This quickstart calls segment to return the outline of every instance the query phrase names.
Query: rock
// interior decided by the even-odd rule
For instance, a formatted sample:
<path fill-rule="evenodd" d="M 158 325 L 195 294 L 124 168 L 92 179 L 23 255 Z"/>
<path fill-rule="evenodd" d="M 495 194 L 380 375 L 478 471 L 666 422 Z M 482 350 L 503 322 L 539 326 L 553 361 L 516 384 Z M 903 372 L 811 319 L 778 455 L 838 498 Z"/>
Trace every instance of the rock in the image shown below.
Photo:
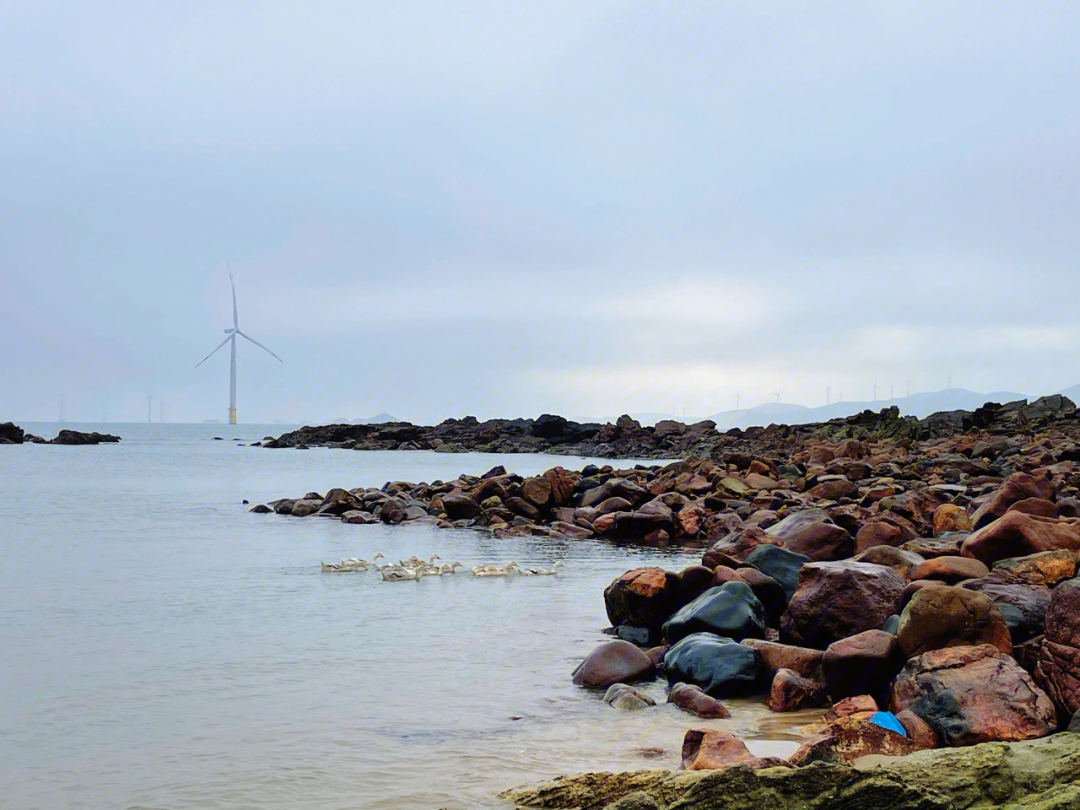
<path fill-rule="evenodd" d="M 1054 496 L 1053 486 L 1047 478 L 1036 476 L 1021 472 L 1011 474 L 994 493 L 972 516 L 973 527 L 977 530 L 992 523 L 1005 515 L 1009 507 L 1018 502 L 1030 498 L 1050 499 Z"/>
<path fill-rule="evenodd" d="M 803 565 L 811 561 L 808 556 L 778 546 L 768 545 L 762 545 L 752 550 L 745 560 L 745 564 L 755 568 L 778 582 L 784 590 L 789 601 L 798 586 L 799 572 Z"/>
<path fill-rule="evenodd" d="M 759 656 L 756 650 L 710 633 L 697 633 L 684 638 L 672 647 L 664 657 L 665 670 L 669 683 L 684 682 L 698 685 L 710 696 L 720 698 L 752 691 L 759 672 Z"/>
<path fill-rule="evenodd" d="M 649 679 L 655 676 L 655 668 L 651 659 L 633 644 L 619 639 L 601 645 L 591 652 L 573 674 L 573 684 L 593 689 L 606 688 L 621 682 L 631 682 Z"/>
<path fill-rule="evenodd" d="M 850 498 L 858 494 L 858 487 L 846 478 L 828 481 L 818 484 L 807 491 L 807 495 L 814 500 L 838 500 L 845 497 Z"/>
<path fill-rule="evenodd" d="M 20 427 L 11 422 L 0 423 L 0 444 L 23 444 L 25 441 L 25 431 Z"/>
<path fill-rule="evenodd" d="M 1040 647 L 1035 679 L 1049 695 L 1064 718 L 1080 712 L 1080 577 L 1061 582 L 1053 589 L 1045 620 L 1046 633 Z"/>
<path fill-rule="evenodd" d="M 908 738 L 924 749 L 935 748 L 940 744 L 936 733 L 932 727 L 916 714 L 908 709 L 898 713 L 896 717 L 905 730 Z"/>
<path fill-rule="evenodd" d="M 615 636 L 620 639 L 632 643 L 639 647 L 643 647 L 650 642 L 651 634 L 648 628 L 636 627 L 629 625 L 619 625 L 615 630 Z"/>
<path fill-rule="evenodd" d="M 585 507 L 595 506 L 610 497 L 621 497 L 633 505 L 645 499 L 649 494 L 645 489 L 630 481 L 620 478 L 613 478 L 599 486 L 586 491 L 582 497 L 580 506 Z"/>
<path fill-rule="evenodd" d="M 724 769 L 739 765 L 744 765 L 752 769 L 780 766 L 787 767 L 787 763 L 774 758 L 762 759 L 751 754 L 743 742 L 730 733 L 711 729 L 691 729 L 686 732 L 682 748 L 681 767 L 686 770 L 709 770 Z"/>
<path fill-rule="evenodd" d="M 638 568 L 627 572 L 614 580 L 604 591 L 605 609 L 612 625 L 630 624 L 641 627 L 659 627 L 670 616 L 670 607 L 678 590 L 679 579 L 677 574 L 658 568 Z"/>
<path fill-rule="evenodd" d="M 818 708 L 827 704 L 828 698 L 824 684 L 809 679 L 790 669 L 781 668 L 777 670 L 772 680 L 767 703 L 770 710 L 776 712 L 788 712 L 803 709 Z"/>
<path fill-rule="evenodd" d="M 854 540 L 848 532 L 833 523 L 823 509 L 810 509 L 794 513 L 766 529 L 766 533 L 778 537 L 787 549 L 798 554 L 802 554 L 816 561 L 838 560 L 851 556 L 854 550 Z"/>
<path fill-rule="evenodd" d="M 1029 498 L 1012 504 L 1007 511 L 1016 511 L 1026 514 L 1051 518 L 1056 518 L 1059 516 L 1056 504 L 1054 502 L 1040 498 Z"/>
<path fill-rule="evenodd" d="M 808 563 L 801 569 L 798 587 L 781 620 L 780 637 L 782 642 L 802 646 L 824 648 L 836 641 L 867 630 L 880 628 L 887 617 L 893 613 L 904 588 L 904 582 L 895 571 L 887 567 L 849 561 Z"/>
<path fill-rule="evenodd" d="M 826 649 L 822 661 L 822 666 L 828 695 L 834 700 L 860 695 L 871 695 L 880 705 L 887 702 L 892 681 L 904 665 L 904 658 L 896 637 L 882 630 L 872 629 L 835 642 Z"/>
<path fill-rule="evenodd" d="M 552 486 L 549 480 L 541 475 L 524 481 L 521 486 L 521 496 L 538 509 L 544 509 L 548 507 L 552 500 Z"/>
<path fill-rule="evenodd" d="M 271 508 L 263 504 L 257 504 L 249 510 L 249 512 L 259 514 L 263 514 L 272 513 L 273 511 Z"/>
<path fill-rule="evenodd" d="M 302 499 L 294 502 L 290 515 L 297 517 L 305 517 L 313 514 L 318 510 L 321 505 L 321 500 L 309 499 Z"/>
<path fill-rule="evenodd" d="M 968 748 L 921 750 L 868 769 L 821 762 L 810 768 L 752 770 L 738 767 L 719 771 L 628 771 L 563 776 L 550 782 L 503 792 L 499 797 L 514 807 L 556 810 L 652 810 L 656 807 L 702 810 L 950 810 L 992 808 L 1000 810 L 1073 810 L 1080 801 L 1080 734 L 1061 734 L 1046 738 L 1012 743 L 986 743 Z M 655 802 L 651 804 L 622 806 L 617 803 L 627 799 Z"/>
<path fill-rule="evenodd" d="M 359 525 L 368 525 L 380 522 L 372 514 L 359 510 L 351 510 L 344 513 L 340 518 L 343 523 Z"/>
<path fill-rule="evenodd" d="M 617 497 L 611 497 L 601 502 L 592 508 L 594 518 L 613 513 L 632 510 L 632 504 L 625 499 Z"/>
<path fill-rule="evenodd" d="M 922 538 L 904 543 L 899 547 L 903 550 L 918 554 L 926 559 L 930 559 L 942 556 L 958 556 L 963 542 L 968 535 L 964 533 L 946 533 L 939 537 L 931 538 Z"/>
<path fill-rule="evenodd" d="M 1076 734 L 1080 734 L 1080 710 L 1079 712 L 1074 713 L 1066 730 L 1070 733 Z"/>
<path fill-rule="evenodd" d="M 1014 582 L 1000 583 L 992 575 L 985 578 L 967 581 L 962 584 L 963 588 L 981 593 L 989 597 L 998 607 L 1009 626 L 1010 636 L 1014 646 L 1042 634 L 1045 626 L 1045 616 L 1051 600 L 1051 593 L 1047 588 L 1029 586 Z M 1006 614 L 1006 609 L 1014 610 L 1019 614 L 1015 621 L 1010 621 L 1010 617 Z"/>
<path fill-rule="evenodd" d="M 699 686 L 680 682 L 671 686 L 667 700 L 681 709 L 704 719 L 721 719 L 730 717 L 730 713 L 721 702 L 707 695 Z"/>
<path fill-rule="evenodd" d="M 655 706 L 656 702 L 650 696 L 630 685 L 623 683 L 616 683 L 609 687 L 603 698 L 603 702 L 615 708 L 623 710 L 639 710 L 651 706 Z"/>
<path fill-rule="evenodd" d="M 1052 701 L 1014 660 L 992 645 L 982 645 L 934 650 L 912 658 L 904 667 L 893 688 L 892 707 L 895 714 L 909 709 L 926 722 L 946 746 L 962 746 L 991 741 L 1013 741 L 1037 738 L 1051 733 L 1056 725 L 1056 713 Z"/>
<path fill-rule="evenodd" d="M 914 538 L 907 536 L 900 526 L 885 520 L 872 520 L 863 525 L 856 533 L 854 551 L 859 554 L 872 547 L 885 546 L 898 546 Z"/>
<path fill-rule="evenodd" d="M 886 566 L 892 569 L 905 580 L 910 580 L 911 569 L 925 561 L 923 557 L 912 552 L 889 546 L 871 546 L 853 557 L 854 561 Z"/>
<path fill-rule="evenodd" d="M 770 683 L 779 669 L 789 669 L 812 681 L 823 682 L 824 678 L 822 667 L 823 651 L 802 647 L 788 645 L 773 641 L 754 639 L 747 639 L 740 643 L 757 651 L 760 658 L 760 664 L 765 683 Z"/>
<path fill-rule="evenodd" d="M 935 536 L 946 532 L 971 531 L 973 527 L 972 522 L 962 507 L 951 503 L 947 503 L 938 507 L 933 514 L 933 529 Z"/>
<path fill-rule="evenodd" d="M 922 750 L 925 746 L 891 730 L 884 728 L 867 718 L 859 716 L 848 716 L 833 721 L 821 734 L 801 746 L 788 760 L 794 765 L 803 766 L 818 762 L 851 764 L 861 757 L 872 755 L 885 756 L 903 756 Z"/>
<path fill-rule="evenodd" d="M 955 584 L 964 580 L 986 576 L 989 572 L 987 566 L 978 560 L 970 558 L 955 556 L 943 556 L 922 562 L 911 570 L 910 575 L 911 580 L 934 580 Z"/>
<path fill-rule="evenodd" d="M 694 633 L 711 633 L 738 641 L 748 638 L 764 638 L 767 622 L 764 609 L 746 582 L 732 581 L 717 587 L 710 588 L 677 612 L 663 626 L 663 635 L 666 640 L 673 643 Z"/>
<path fill-rule="evenodd" d="M 749 585 L 752 591 L 764 608 L 768 626 L 778 629 L 780 618 L 787 607 L 788 597 L 783 587 L 775 580 L 754 568 L 742 567 L 733 572 Z"/>
<path fill-rule="evenodd" d="M 93 445 L 104 443 L 116 443 L 122 441 L 119 436 L 94 432 L 83 432 L 66 429 L 62 429 L 55 438 L 46 443 L 54 445 L 72 445 L 76 446 Z"/>
<path fill-rule="evenodd" d="M 963 647 L 990 644 L 1004 654 L 1010 653 L 1012 648 L 1011 637 L 1001 612 L 990 598 L 982 594 L 955 586 L 926 587 L 916 592 L 901 613 L 900 624 L 896 638 L 906 659 L 935 650 L 951 647 Z"/>
<path fill-rule="evenodd" d="M 447 495 L 442 498 L 443 507 L 447 516 L 451 521 L 472 519 L 480 515 L 482 511 L 480 505 L 472 499 L 464 495 Z"/>
<path fill-rule="evenodd" d="M 1057 549 L 1080 550 L 1080 535 L 1073 524 L 1059 520 L 1038 517 L 1016 512 L 1008 512 L 1002 517 L 971 534 L 964 541 L 961 548 L 961 555 L 976 558 L 989 565 L 1006 558 L 1024 556 Z"/>
<path fill-rule="evenodd" d="M 1075 576 L 1077 564 L 1075 552 L 1065 549 L 1042 552 L 1022 557 L 1008 558 L 997 561 L 993 566 L 993 572 L 1004 572 L 1011 581 L 1018 581 L 1028 585 L 1051 587 Z"/>
<path fill-rule="evenodd" d="M 505 502 L 506 508 L 516 515 L 520 516 L 532 523 L 539 522 L 541 517 L 540 512 L 533 504 L 521 497 L 508 497 Z"/>

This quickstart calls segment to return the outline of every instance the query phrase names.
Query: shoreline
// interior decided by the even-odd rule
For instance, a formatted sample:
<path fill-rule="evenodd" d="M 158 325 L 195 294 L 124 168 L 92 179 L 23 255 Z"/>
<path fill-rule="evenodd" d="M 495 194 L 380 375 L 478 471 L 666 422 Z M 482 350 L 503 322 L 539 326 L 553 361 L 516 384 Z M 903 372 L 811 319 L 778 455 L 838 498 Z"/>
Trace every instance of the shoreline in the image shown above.
<path fill-rule="evenodd" d="M 631 684 L 664 677 L 673 688 L 667 699 L 688 712 L 682 760 L 686 771 L 748 767 L 796 769 L 817 761 L 845 767 L 862 757 L 1042 739 L 1067 726 L 1080 705 L 1080 627 L 1080 578 L 1076 578 L 1080 536 L 1080 415 L 1070 401 L 1057 397 L 1014 407 L 989 405 L 970 415 L 931 417 L 929 435 L 927 425 L 886 412 L 796 428 L 780 426 L 718 435 L 707 456 L 621 470 L 609 465 L 572 470 L 557 467 L 527 479 L 498 467 L 485 474 L 429 483 L 398 482 L 273 501 L 253 511 L 334 518 L 350 523 L 433 523 L 442 528 L 473 528 L 505 536 L 629 542 L 703 550 L 701 563 L 678 572 L 654 568 L 633 569 L 616 578 L 603 594 L 614 640 L 600 645 L 575 672 L 575 682 L 586 689 L 609 690 L 604 700 L 616 707 L 647 711 L 654 701 Z M 693 729 L 693 717 L 723 717 L 725 696 L 755 695 L 775 711 L 829 708 L 810 739 L 788 761 L 756 758 L 730 733 Z"/>

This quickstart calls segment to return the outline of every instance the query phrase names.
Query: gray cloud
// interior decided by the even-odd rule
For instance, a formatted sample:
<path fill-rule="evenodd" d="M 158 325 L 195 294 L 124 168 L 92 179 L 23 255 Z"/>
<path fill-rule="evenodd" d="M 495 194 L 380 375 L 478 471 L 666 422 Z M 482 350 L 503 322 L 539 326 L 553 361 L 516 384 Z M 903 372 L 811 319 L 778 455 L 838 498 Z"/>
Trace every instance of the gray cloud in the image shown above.
<path fill-rule="evenodd" d="M 828 383 L 851 398 L 869 398 L 871 385 L 936 389 L 952 382 L 975 390 L 1047 391 L 1077 383 L 1076 257 L 1080 251 L 1080 90 L 1073 39 L 1080 17 L 1076 4 L 778 4 L 438 3 L 403 4 L 211 4 L 171 8 L 123 2 L 78 8 L 9 3 L 0 20 L 0 416 L 50 419 L 63 392 L 70 417 L 97 418 L 105 401 L 114 418 L 142 418 L 147 388 L 164 397 L 171 419 L 200 419 L 224 414 L 227 359 L 193 369 L 231 318 L 225 262 L 236 272 L 243 325 L 286 359 L 286 365 L 241 349 L 241 418 L 313 421 L 385 410 L 420 421 L 456 415 L 610 414 L 681 407 L 700 414 L 773 397 L 816 405 Z"/>

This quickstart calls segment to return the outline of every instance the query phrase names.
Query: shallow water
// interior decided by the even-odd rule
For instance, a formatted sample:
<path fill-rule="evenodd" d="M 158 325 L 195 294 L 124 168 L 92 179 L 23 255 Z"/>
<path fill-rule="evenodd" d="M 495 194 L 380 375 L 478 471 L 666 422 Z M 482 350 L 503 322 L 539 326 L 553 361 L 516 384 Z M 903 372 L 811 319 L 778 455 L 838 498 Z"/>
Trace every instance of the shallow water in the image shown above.
<path fill-rule="evenodd" d="M 629 567 L 652 563 L 677 568 L 696 562 L 697 554 L 575 541 L 493 538 L 485 533 L 419 527 L 352 526 L 335 521 L 249 514 L 243 505 L 335 486 L 380 486 L 388 480 L 444 480 L 503 464 L 511 471 L 532 475 L 557 464 L 580 468 L 583 459 L 530 455 L 268 450 L 210 438 L 257 440 L 283 426 L 149 425 L 67 425 L 120 433 L 123 444 L 92 447 L 0 446 L 0 807 L 8 808 L 343 808 L 500 808 L 495 791 L 574 771 L 677 766 L 682 734 L 688 726 L 725 728 L 748 738 L 754 753 L 788 755 L 807 716 L 770 714 L 758 701 L 730 701 L 731 720 L 700 721 L 665 704 L 639 713 L 615 711 L 570 683 L 570 671 L 604 636 L 603 586 Z M 549 564 L 561 558 L 568 567 L 556 577 L 478 579 L 461 575 L 387 584 L 375 574 L 322 575 L 317 563 L 379 552 L 392 559 L 438 553 L 444 561 Z M 36 434 L 54 436 L 58 425 L 23 425 Z M 664 699 L 660 683 L 648 689 Z"/>

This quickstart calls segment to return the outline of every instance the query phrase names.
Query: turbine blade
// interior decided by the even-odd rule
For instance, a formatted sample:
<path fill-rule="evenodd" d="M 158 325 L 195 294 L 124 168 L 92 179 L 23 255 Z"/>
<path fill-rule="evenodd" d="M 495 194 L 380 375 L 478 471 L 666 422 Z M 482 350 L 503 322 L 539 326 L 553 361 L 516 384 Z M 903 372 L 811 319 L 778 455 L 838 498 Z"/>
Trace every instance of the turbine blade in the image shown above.
<path fill-rule="evenodd" d="M 283 360 L 265 346 L 239 330 L 235 333 L 238 334 L 266 351 L 283 363 Z"/>
<path fill-rule="evenodd" d="M 231 334 L 209 354 L 195 366 L 197 368 L 219 350 L 226 345 L 233 336 Z"/>
<path fill-rule="evenodd" d="M 235 285 L 231 270 L 227 263 L 227 269 L 229 274 L 232 291 L 233 310 L 234 322 L 234 328 L 238 328 L 238 316 L 236 296 Z"/>

